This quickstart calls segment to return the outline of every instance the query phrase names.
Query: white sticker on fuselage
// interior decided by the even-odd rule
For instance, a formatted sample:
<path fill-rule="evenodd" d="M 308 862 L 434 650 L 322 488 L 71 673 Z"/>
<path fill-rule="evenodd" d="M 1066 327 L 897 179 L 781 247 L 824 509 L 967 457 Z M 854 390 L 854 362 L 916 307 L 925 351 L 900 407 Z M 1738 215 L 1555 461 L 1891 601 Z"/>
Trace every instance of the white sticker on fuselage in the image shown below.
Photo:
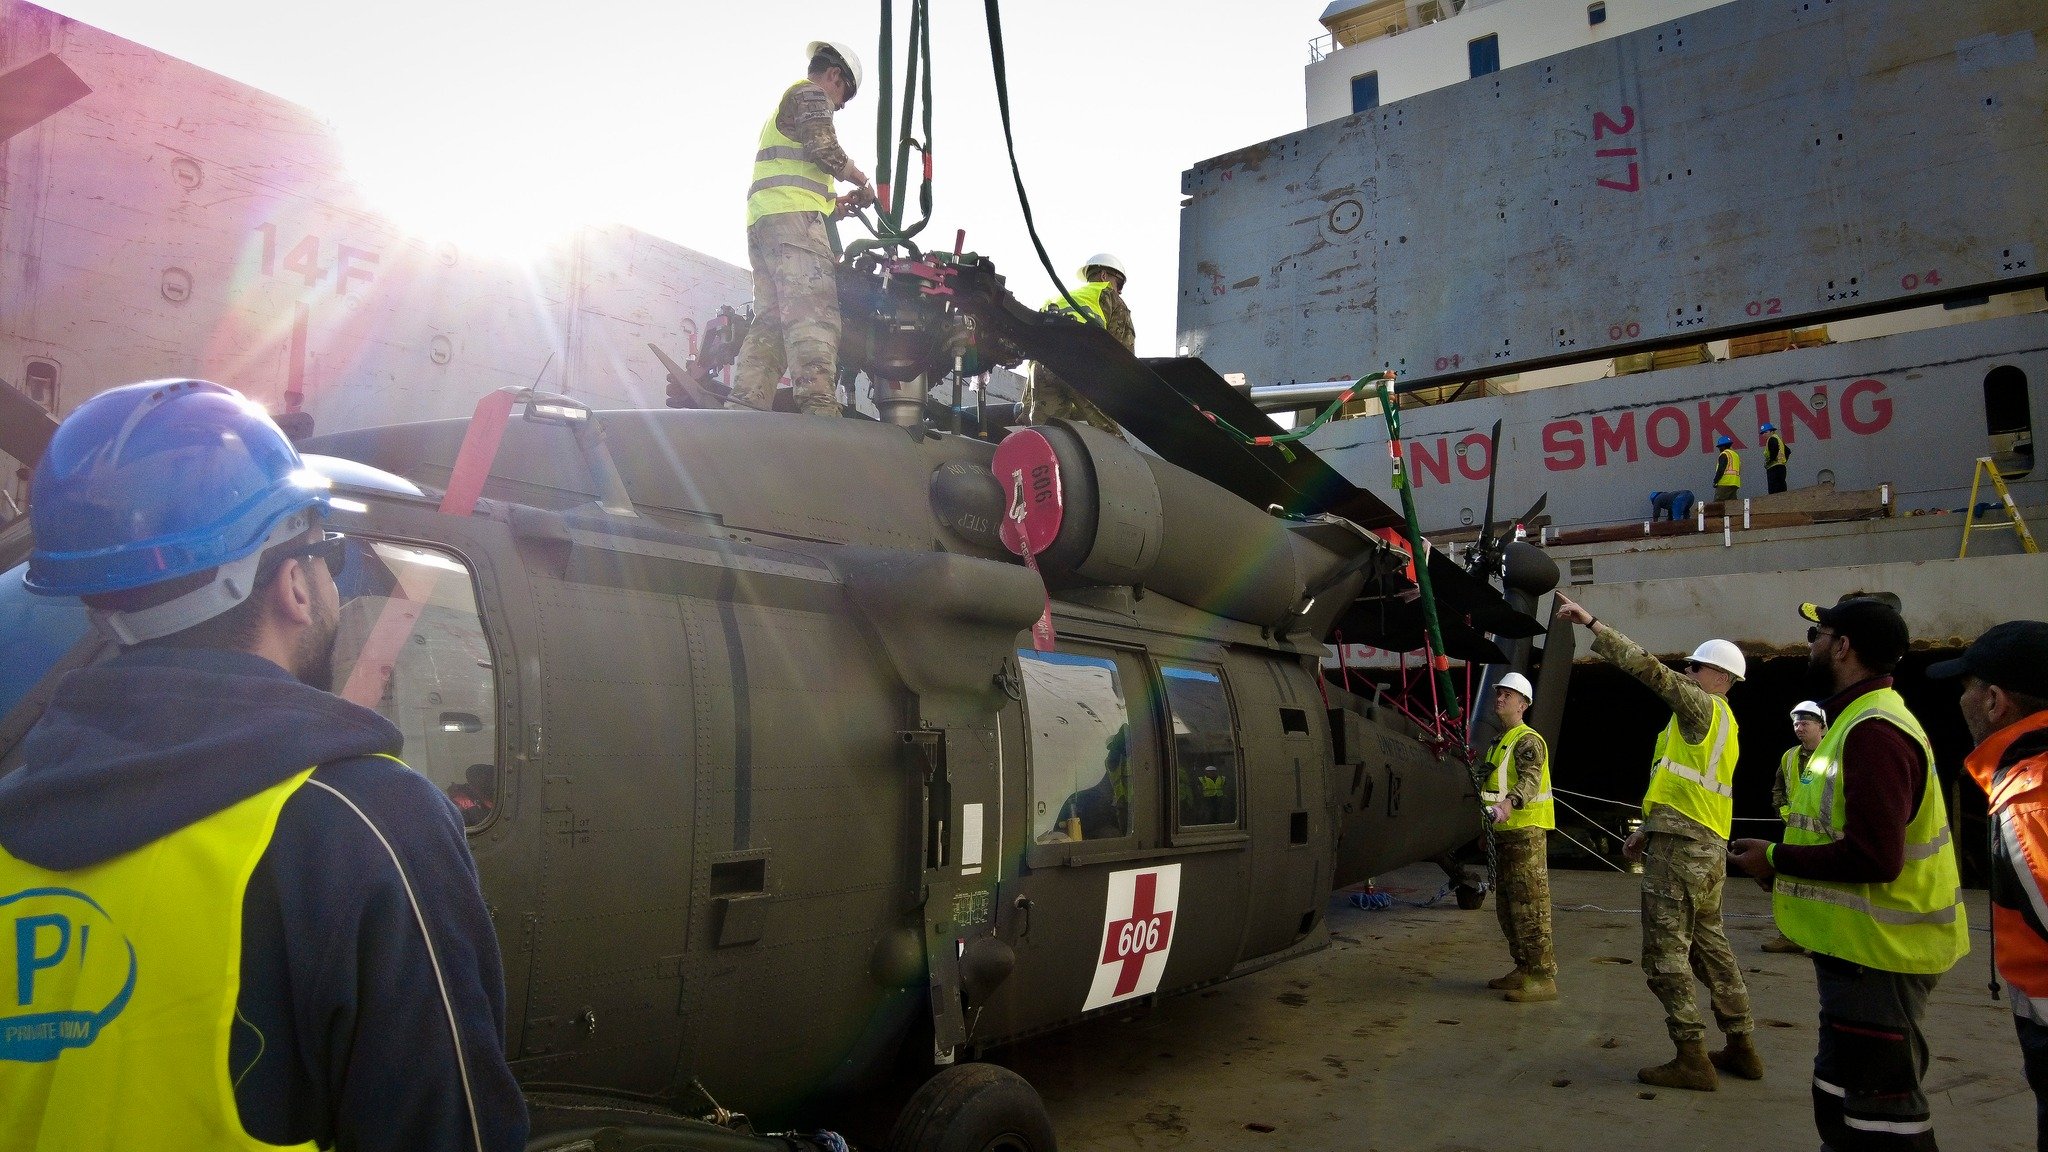
<path fill-rule="evenodd" d="M 979 866 L 983 860 L 985 832 L 983 803 L 969 803 L 963 805 L 960 825 L 962 838 L 960 864 L 964 867 Z"/>
<path fill-rule="evenodd" d="M 1179 863 L 1115 872 L 1109 876 L 1102 941 L 1092 984 L 1083 1012 L 1157 991 L 1168 960 L 1175 927 L 1181 867 Z"/>

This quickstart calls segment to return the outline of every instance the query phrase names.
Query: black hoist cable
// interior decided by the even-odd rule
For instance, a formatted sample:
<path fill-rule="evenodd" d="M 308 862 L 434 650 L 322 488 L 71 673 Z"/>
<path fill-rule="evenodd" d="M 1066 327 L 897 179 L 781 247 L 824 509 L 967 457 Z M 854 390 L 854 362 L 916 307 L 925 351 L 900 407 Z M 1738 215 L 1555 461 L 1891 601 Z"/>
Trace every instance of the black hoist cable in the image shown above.
<path fill-rule="evenodd" d="M 1007 86 L 1006 64 L 1001 30 L 998 0 L 984 0 L 995 87 L 1010 165 L 1027 233 L 1042 264 L 1062 298 L 1077 318 L 1101 328 L 1105 325 L 1074 298 L 1055 269 L 1038 235 L 1016 154 Z"/>

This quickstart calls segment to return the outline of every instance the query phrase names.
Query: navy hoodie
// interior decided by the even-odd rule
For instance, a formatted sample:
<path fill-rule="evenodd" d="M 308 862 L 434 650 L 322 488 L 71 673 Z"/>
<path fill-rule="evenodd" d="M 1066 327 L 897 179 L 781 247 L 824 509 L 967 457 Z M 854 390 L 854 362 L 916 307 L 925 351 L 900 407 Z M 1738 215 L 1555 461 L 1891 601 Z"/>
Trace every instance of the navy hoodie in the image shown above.
<path fill-rule="evenodd" d="M 0 780 L 0 845 L 17 858 L 57 872 L 80 869 L 128 853 L 319 764 L 310 781 L 290 797 L 246 891 L 240 987 L 228 1068 L 244 1129 L 261 1141 L 367 1151 L 476 1149 L 471 1100 L 484 1152 L 523 1148 L 528 1126 L 524 1102 L 504 1056 L 504 974 L 458 811 L 432 782 L 376 753 L 400 754 L 401 733 L 381 715 L 301 683 L 263 657 L 217 650 L 142 647 L 65 677 L 41 722 L 26 737 L 22 767 Z M 438 976 L 392 853 L 402 862 L 440 963 Z M 460 1033 L 461 1063 L 448 1033 L 450 1005 Z M 376 825 L 380 839 L 342 797 Z"/>

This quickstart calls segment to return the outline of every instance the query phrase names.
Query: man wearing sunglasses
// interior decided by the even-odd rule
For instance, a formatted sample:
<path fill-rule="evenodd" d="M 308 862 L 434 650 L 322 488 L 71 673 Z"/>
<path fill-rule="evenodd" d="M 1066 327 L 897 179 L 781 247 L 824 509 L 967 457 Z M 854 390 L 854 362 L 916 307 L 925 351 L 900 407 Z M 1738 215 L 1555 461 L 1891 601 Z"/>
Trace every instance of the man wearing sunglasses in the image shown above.
<path fill-rule="evenodd" d="M 1746 659 L 1735 645 L 1721 638 L 1704 641 L 1678 673 L 1559 592 L 1556 618 L 1587 626 L 1594 634 L 1594 652 L 1651 688 L 1673 711 L 1655 747 L 1641 828 L 1625 841 L 1624 855 L 1642 863 L 1643 966 L 1651 989 L 1665 1008 L 1667 1028 L 1677 1051 L 1672 1062 L 1638 1071 L 1639 1080 L 1656 1086 L 1704 1091 L 1717 1090 L 1719 1071 L 1750 1080 L 1763 1077 L 1763 1064 L 1752 1040 L 1753 1026 L 1747 990 L 1722 921 L 1722 900 L 1733 811 L 1732 780 L 1739 753 L 1738 726 L 1725 696 L 1746 671 Z M 1716 1021 L 1727 1040 L 1723 1049 L 1709 1054 L 1693 984 L 1694 974 L 1707 984 Z"/>
<path fill-rule="evenodd" d="M 1938 978 L 1968 951 L 1967 927 L 1944 798 L 1927 734 L 1893 686 L 1892 673 L 1908 650 L 1910 633 L 1894 599 L 1852 594 L 1830 608 L 1807 604 L 1810 677 L 1831 724 L 1790 797 L 1784 843 L 1742 838 L 1731 845 L 1731 860 L 1772 889 L 1774 915 L 1782 934 L 1812 952 L 1822 1018 L 1811 1089 L 1816 1126 L 1825 1144 L 1836 1151 L 1936 1148 L 1929 1104 L 1921 1086 L 1930 1056 L 1920 1022 Z"/>
<path fill-rule="evenodd" d="M 0 780 L 0 922 L 0 954 L 12 948 L 15 996 L 0 1005 L 0 1118 L 22 1145 L 96 1152 L 155 1147 L 514 1150 L 525 1144 L 527 1113 L 503 1051 L 504 992 L 498 949 L 457 813 L 442 792 L 397 759 L 402 735 L 387 719 L 328 692 L 347 540 L 322 530 L 327 491 L 265 412 L 230 389 L 200 380 L 167 380 L 115 389 L 87 400 L 60 425 L 35 470 L 30 515 L 36 538 L 25 581 L 33 594 L 81 599 L 119 654 L 66 675 L 23 747 L 23 766 Z"/>

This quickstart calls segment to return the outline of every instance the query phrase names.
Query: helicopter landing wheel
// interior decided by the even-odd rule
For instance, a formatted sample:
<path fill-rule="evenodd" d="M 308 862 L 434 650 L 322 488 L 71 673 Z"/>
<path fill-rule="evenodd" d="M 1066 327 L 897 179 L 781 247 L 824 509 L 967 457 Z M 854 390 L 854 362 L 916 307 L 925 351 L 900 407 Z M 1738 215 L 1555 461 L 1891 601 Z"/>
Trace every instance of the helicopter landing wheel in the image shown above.
<path fill-rule="evenodd" d="M 1468 885 L 1458 885 L 1455 890 L 1456 903 L 1460 909 L 1469 911 L 1478 909 L 1483 906 L 1486 896 L 1486 892 L 1484 888 Z"/>
<path fill-rule="evenodd" d="M 945 1068 L 919 1088 L 901 1113 L 887 1143 L 888 1152 L 1057 1152 L 1051 1121 L 1037 1092 L 1023 1077 L 990 1063 L 964 1063 Z"/>

